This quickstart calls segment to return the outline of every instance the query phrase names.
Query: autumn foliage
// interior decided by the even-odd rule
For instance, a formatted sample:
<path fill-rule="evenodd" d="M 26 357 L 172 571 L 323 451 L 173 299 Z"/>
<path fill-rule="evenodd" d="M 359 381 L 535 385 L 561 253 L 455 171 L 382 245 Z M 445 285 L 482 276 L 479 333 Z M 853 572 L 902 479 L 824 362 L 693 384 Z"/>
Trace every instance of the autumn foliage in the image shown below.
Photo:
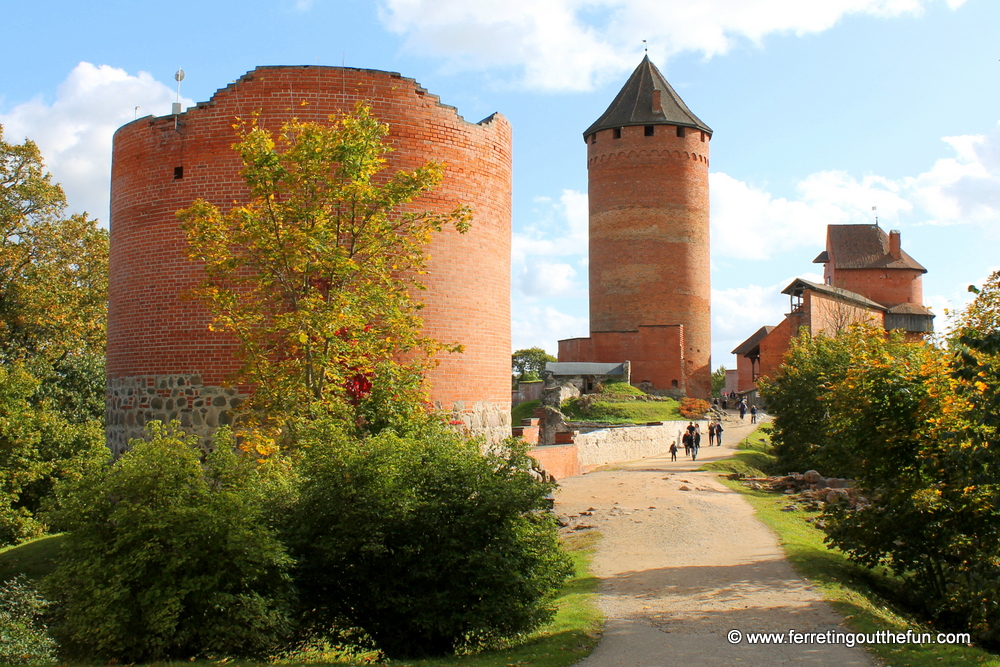
<path fill-rule="evenodd" d="M 968 631 L 989 647 L 1000 645 L 1000 513 L 996 512 L 1000 489 L 1000 319 L 1000 274 L 994 274 L 963 314 L 944 347 L 927 342 L 907 342 L 902 335 L 857 325 L 833 338 L 801 336 L 791 348 L 780 372 L 761 391 L 774 417 L 775 452 L 787 470 L 818 469 L 825 475 L 854 477 L 867 501 L 859 506 L 829 504 L 825 518 L 828 541 L 864 567 L 887 566 L 904 580 L 905 601 L 942 626 Z"/>
<path fill-rule="evenodd" d="M 443 165 L 431 161 L 415 170 L 384 174 L 387 126 L 371 116 L 368 107 L 360 104 L 354 113 L 331 117 L 329 125 L 290 120 L 276 136 L 253 120 L 236 124 L 241 140 L 235 145 L 244 165 L 242 173 L 250 192 L 250 202 L 225 211 L 201 199 L 178 214 L 189 241 L 191 258 L 205 264 L 206 279 L 194 292 L 214 316 L 213 327 L 237 338 L 243 365 L 240 380 L 256 387 L 248 410 L 280 421 L 279 427 L 292 430 L 297 416 L 333 413 L 360 432 L 371 430 L 373 414 L 369 401 L 391 402 L 403 420 L 422 404 L 420 376 L 440 350 L 461 351 L 460 343 L 441 343 L 422 334 L 419 294 L 427 256 L 425 247 L 434 233 L 451 224 L 463 233 L 470 225 L 471 212 L 464 206 L 443 214 L 406 206 L 441 182 Z"/>

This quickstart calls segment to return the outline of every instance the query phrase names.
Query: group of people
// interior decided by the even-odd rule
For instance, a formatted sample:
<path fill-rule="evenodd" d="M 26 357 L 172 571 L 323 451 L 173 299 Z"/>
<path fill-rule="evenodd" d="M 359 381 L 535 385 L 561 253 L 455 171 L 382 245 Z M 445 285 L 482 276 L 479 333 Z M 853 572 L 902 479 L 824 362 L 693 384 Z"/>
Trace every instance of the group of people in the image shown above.
<path fill-rule="evenodd" d="M 692 460 L 696 460 L 701 446 L 701 437 L 700 425 L 690 421 L 681 438 L 681 442 L 685 450 L 685 455 L 689 456 Z M 721 446 L 721 442 L 723 429 L 719 421 L 713 420 L 708 425 L 709 446 Z M 679 449 L 676 442 L 670 445 L 671 461 L 676 461 Z"/>

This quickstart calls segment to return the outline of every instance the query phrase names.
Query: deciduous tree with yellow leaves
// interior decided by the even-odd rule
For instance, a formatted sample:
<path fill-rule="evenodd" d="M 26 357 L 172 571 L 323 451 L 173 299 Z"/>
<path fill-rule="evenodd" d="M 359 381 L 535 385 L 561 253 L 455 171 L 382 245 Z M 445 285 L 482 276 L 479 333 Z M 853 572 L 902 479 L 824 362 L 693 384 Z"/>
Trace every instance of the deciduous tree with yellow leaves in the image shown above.
<path fill-rule="evenodd" d="M 465 206 L 443 213 L 424 210 L 413 201 L 440 183 L 444 165 L 432 161 L 415 170 L 385 174 L 388 127 L 373 117 L 368 107 L 360 104 L 354 112 L 331 117 L 329 125 L 290 120 L 276 136 L 253 120 L 237 123 L 244 178 L 250 190 L 250 201 L 225 212 L 201 199 L 179 214 L 190 245 L 190 258 L 204 263 L 207 277 L 194 293 L 213 312 L 215 329 L 230 333 L 238 340 L 243 364 L 241 379 L 256 387 L 250 407 L 257 415 L 281 416 L 280 428 L 292 427 L 297 415 L 336 414 L 351 428 L 362 431 L 377 430 L 406 420 L 422 407 L 421 374 L 439 350 L 460 351 L 460 344 L 444 344 L 423 335 L 418 294 L 427 259 L 426 246 L 434 233 L 451 224 L 462 233 L 469 227 L 472 212 Z"/>

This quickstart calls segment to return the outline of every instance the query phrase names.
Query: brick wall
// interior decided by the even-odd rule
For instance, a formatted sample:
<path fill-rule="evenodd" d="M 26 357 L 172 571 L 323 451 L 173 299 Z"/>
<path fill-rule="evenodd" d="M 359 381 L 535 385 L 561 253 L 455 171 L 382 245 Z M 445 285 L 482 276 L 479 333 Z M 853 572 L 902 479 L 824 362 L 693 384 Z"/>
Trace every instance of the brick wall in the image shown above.
<path fill-rule="evenodd" d="M 389 170 L 412 169 L 431 159 L 447 163 L 443 185 L 413 206 L 442 212 L 464 203 L 474 207 L 473 229 L 464 236 L 448 229 L 431 242 L 423 315 L 426 333 L 439 340 L 465 344 L 465 354 L 442 356 L 440 365 L 428 375 L 433 399 L 441 408 L 463 414 L 471 425 L 509 434 L 510 311 L 509 300 L 511 129 L 508 120 L 497 114 L 477 124 L 469 123 L 412 80 L 394 73 L 348 68 L 299 66 L 259 67 L 179 116 L 139 119 L 120 128 L 114 138 L 111 196 L 111 234 L 108 375 L 111 380 L 133 377 L 198 374 L 207 386 L 223 385 L 236 369 L 234 342 L 225 335 L 208 331 L 209 316 L 200 305 L 180 296 L 201 278 L 201 267 L 188 261 L 175 213 L 201 197 L 225 209 L 246 198 L 237 155 L 232 151 L 234 119 L 260 112 L 260 124 L 274 131 L 290 118 L 325 121 L 331 113 L 352 110 L 359 99 L 369 102 L 376 117 L 390 124 Z"/>
<path fill-rule="evenodd" d="M 922 304 L 922 271 L 908 269 L 838 269 L 832 272 L 833 285 L 856 293 L 883 305 L 895 305 L 905 303 Z"/>
<path fill-rule="evenodd" d="M 613 129 L 597 131 L 595 143 L 588 142 L 590 225 L 590 319 L 592 332 L 634 331 L 641 325 L 684 325 L 687 390 L 690 395 L 706 398 L 710 395 L 710 338 L 709 209 L 708 175 L 709 135 L 688 128 L 684 137 L 678 137 L 675 126 L 656 125 L 653 136 L 645 136 L 644 126 L 621 127 L 621 137 L 615 140 Z"/>
<path fill-rule="evenodd" d="M 634 331 L 593 332 L 589 338 L 582 338 L 559 340 L 559 361 L 618 363 L 629 360 L 631 368 L 631 383 L 637 385 L 643 382 L 651 382 L 656 389 L 685 388 L 685 355 L 684 342 L 687 334 L 682 326 L 676 325 L 640 326 Z"/>

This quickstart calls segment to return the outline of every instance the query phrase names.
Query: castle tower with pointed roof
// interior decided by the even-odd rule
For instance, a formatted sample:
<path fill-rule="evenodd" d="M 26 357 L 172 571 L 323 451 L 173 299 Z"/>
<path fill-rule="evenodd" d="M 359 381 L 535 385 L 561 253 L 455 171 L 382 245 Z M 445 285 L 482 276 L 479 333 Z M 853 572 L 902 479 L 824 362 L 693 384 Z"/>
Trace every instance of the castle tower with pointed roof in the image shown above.
<path fill-rule="evenodd" d="M 589 191 L 589 234 L 590 338 L 560 341 L 560 361 L 631 361 L 633 384 L 646 382 L 656 389 L 677 389 L 693 397 L 710 397 L 710 341 L 709 204 L 708 176 L 710 128 L 690 110 L 647 56 L 642 60 L 604 114 L 583 133 L 588 149 Z"/>

